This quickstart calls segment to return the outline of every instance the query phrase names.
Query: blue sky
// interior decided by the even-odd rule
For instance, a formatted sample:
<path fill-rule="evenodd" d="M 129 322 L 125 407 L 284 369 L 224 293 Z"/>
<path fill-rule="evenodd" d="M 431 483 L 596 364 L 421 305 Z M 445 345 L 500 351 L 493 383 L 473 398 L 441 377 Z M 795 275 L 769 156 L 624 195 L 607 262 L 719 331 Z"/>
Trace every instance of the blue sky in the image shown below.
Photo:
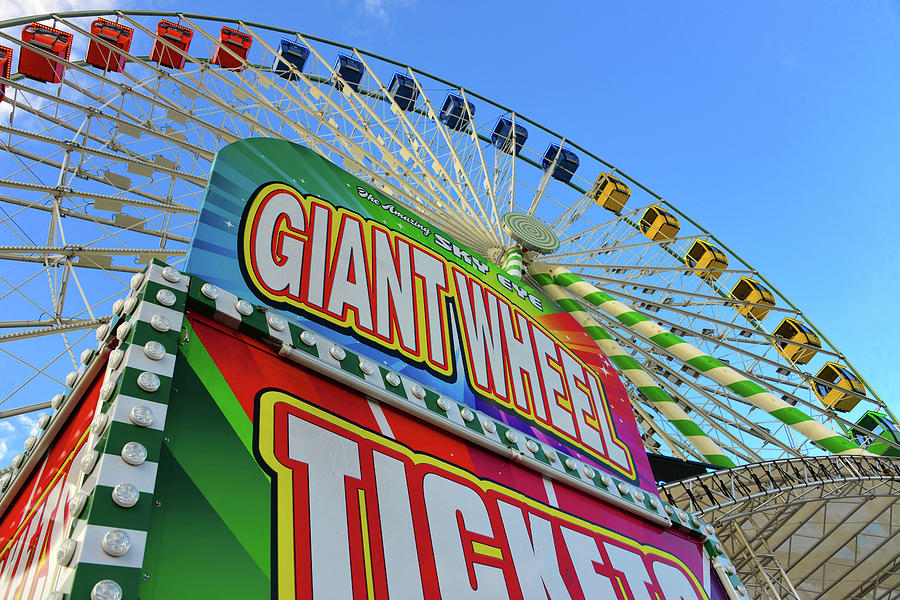
<path fill-rule="evenodd" d="M 242 18 L 286 27 L 349 44 L 401 61 L 469 88 L 539 122 L 600 155 L 668 199 L 724 241 L 790 298 L 850 359 L 894 410 L 900 412 L 900 385 L 894 377 L 900 327 L 894 314 L 898 284 L 900 165 L 900 3 L 762 2 L 740 4 L 717 2 L 569 2 L 437 2 L 396 0 L 278 3 L 220 1 L 164 2 L 156 0 L 139 7 Z M 41 0 L 0 6 L 1 18 L 54 8 L 109 7 L 110 3 Z M 20 437 L 30 425 L 23 422 L 1 443 L 21 447 Z"/>

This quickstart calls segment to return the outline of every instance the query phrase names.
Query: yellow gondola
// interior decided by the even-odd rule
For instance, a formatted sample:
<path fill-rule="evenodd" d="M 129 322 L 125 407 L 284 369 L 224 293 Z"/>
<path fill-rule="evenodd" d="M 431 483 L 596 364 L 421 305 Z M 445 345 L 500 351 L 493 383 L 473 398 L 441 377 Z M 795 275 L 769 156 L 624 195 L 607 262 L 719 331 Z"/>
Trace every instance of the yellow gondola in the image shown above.
<path fill-rule="evenodd" d="M 771 291 L 760 283 L 745 276 L 741 277 L 730 293 L 730 297 L 743 302 L 766 306 L 759 306 L 741 305 L 736 308 L 737 312 L 746 317 L 751 317 L 759 322 L 770 312 L 768 307 L 775 306 L 775 301 L 774 296 Z"/>
<path fill-rule="evenodd" d="M 595 183 L 593 188 L 592 197 L 597 204 L 613 212 L 620 212 L 624 207 L 630 196 L 630 188 L 622 180 L 607 173 L 601 173 Z"/>
<path fill-rule="evenodd" d="M 861 381 L 847 368 L 832 362 L 827 362 L 815 377 L 826 382 L 813 381 L 813 390 L 818 398 L 827 406 L 841 412 L 847 412 L 853 409 L 860 401 L 859 397 L 846 393 L 850 391 L 864 395 L 864 387 Z"/>
<path fill-rule="evenodd" d="M 684 261 L 688 266 L 695 267 L 694 273 L 703 279 L 710 281 L 717 280 L 721 274 L 721 270 L 727 268 L 728 260 L 726 256 L 720 249 L 705 241 L 700 239 L 696 239 L 684 257 Z"/>
<path fill-rule="evenodd" d="M 674 215 L 658 206 L 650 206 L 643 214 L 640 220 L 639 225 L 641 232 L 647 237 L 655 241 L 674 238 L 677 234 L 680 228 L 680 222 Z"/>
<path fill-rule="evenodd" d="M 821 347 L 821 341 L 814 331 L 806 325 L 794 319 L 785 318 L 774 332 L 774 336 L 781 339 L 774 340 L 774 344 L 782 355 L 797 364 L 807 364 Z M 804 344 L 815 348 L 807 348 L 797 344 Z"/>

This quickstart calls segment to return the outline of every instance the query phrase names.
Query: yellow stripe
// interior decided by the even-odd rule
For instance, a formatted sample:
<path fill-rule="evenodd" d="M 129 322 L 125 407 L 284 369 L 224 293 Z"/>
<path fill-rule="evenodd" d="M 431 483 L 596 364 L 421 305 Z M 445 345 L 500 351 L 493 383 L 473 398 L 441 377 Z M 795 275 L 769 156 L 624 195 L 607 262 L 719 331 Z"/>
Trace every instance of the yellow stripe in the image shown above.
<path fill-rule="evenodd" d="M 499 548 L 475 541 L 472 542 L 474 552 L 481 555 L 503 560 L 502 550 Z"/>
<path fill-rule="evenodd" d="M 20 525 L 7 544 L 0 551 L 0 560 L 4 557 L 18 538 L 29 524 L 36 511 L 41 507 L 44 501 L 59 479 L 64 473 L 68 475 L 68 470 L 65 469 L 81 449 L 90 432 L 90 428 L 87 428 L 81 435 L 74 448 L 60 466 L 55 474 L 48 483 L 45 489 L 22 521 Z"/>
<path fill-rule="evenodd" d="M 366 576 L 367 598 L 370 600 L 374 600 L 375 596 L 374 591 L 373 573 L 367 514 L 365 491 L 359 488 L 358 492 L 363 551 Z"/>

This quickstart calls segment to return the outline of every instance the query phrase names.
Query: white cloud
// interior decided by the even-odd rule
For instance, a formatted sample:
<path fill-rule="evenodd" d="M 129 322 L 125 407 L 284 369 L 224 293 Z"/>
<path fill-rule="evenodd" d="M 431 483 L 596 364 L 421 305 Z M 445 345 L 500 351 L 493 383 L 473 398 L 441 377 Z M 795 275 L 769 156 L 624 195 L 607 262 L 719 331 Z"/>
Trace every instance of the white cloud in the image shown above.
<path fill-rule="evenodd" d="M 7 440 L 0 440 L 0 460 L 2 460 L 8 453 L 8 445 L 6 441 Z"/>
<path fill-rule="evenodd" d="M 29 431 L 27 435 L 32 436 L 37 435 L 40 431 L 37 425 L 38 421 L 37 418 L 26 415 L 18 415 L 17 418 L 22 429 L 28 429 Z"/>
<path fill-rule="evenodd" d="M 398 9 L 410 8 L 415 4 L 415 0 L 362 0 L 363 8 L 367 16 L 373 17 L 387 24 L 390 20 L 391 13 Z"/>
<path fill-rule="evenodd" d="M 87 10 L 103 8 L 107 8 L 111 5 L 108 1 L 100 0 L 0 0 L 0 20 L 4 20 L 19 17 L 57 12 L 79 10 Z"/>
<path fill-rule="evenodd" d="M 2 420 L 4 421 L 0 421 L 0 432 L 11 433 L 15 431 L 15 427 L 7 420 Z"/>

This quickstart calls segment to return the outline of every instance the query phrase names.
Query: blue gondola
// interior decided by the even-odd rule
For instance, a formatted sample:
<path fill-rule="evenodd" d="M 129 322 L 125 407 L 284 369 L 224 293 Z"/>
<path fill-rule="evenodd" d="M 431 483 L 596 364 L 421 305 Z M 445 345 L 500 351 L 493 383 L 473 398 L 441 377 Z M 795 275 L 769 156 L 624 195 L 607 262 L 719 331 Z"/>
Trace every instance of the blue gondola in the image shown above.
<path fill-rule="evenodd" d="M 456 131 L 463 131 L 467 129 L 470 122 L 475 113 L 475 106 L 470 102 L 465 101 L 462 97 L 452 94 L 448 94 L 441 109 L 439 117 L 441 121 L 450 129 Z"/>
<path fill-rule="evenodd" d="M 341 81 L 346 82 L 349 87 L 355 91 L 357 91 L 364 72 L 363 64 L 358 60 L 340 53 L 335 64 L 334 69 L 341 79 L 335 81 L 335 86 L 338 90 L 342 90 L 343 86 Z"/>
<path fill-rule="evenodd" d="M 310 52 L 307 47 L 291 40 L 286 39 L 282 39 L 280 45 L 279 51 L 275 58 L 273 66 L 273 71 L 281 77 L 290 80 L 297 80 L 297 75 L 292 72 L 290 67 L 293 66 L 297 71 L 302 72 Z"/>
<path fill-rule="evenodd" d="M 402 110 L 408 111 L 413 109 L 418 95 L 418 90 L 413 79 L 406 75 L 399 73 L 395 73 L 390 84 L 389 93 L 393 99 Z"/>
<path fill-rule="evenodd" d="M 528 133 L 525 127 L 517 123 L 514 128 L 511 120 L 504 118 L 500 118 L 497 123 L 491 137 L 491 143 L 501 151 L 508 154 L 518 155 L 528 137 Z"/>
<path fill-rule="evenodd" d="M 553 164 L 555 159 L 557 159 L 551 175 L 554 178 L 565 183 L 570 181 L 580 163 L 578 156 L 573 152 L 567 149 L 560 149 L 560 146 L 556 144 L 551 144 L 548 148 L 542 160 L 541 165 L 544 171 L 548 171 Z"/>

